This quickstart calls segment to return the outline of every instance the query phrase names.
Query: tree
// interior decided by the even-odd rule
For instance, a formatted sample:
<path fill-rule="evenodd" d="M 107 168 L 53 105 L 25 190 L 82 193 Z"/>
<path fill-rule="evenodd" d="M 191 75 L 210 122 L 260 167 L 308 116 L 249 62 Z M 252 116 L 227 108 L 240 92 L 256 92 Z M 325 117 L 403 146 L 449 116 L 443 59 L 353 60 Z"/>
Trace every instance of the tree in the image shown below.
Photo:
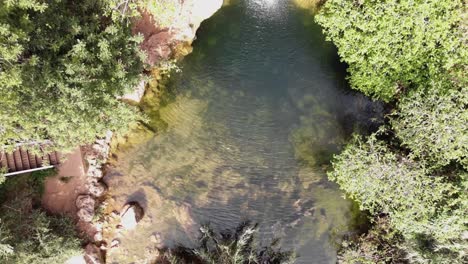
<path fill-rule="evenodd" d="M 452 88 L 442 88 L 448 84 L 440 81 L 434 81 L 428 89 L 414 91 L 404 98 L 398 103 L 398 110 L 391 119 L 391 123 L 396 135 L 401 141 L 402 145 L 410 149 L 413 156 L 421 162 L 426 162 L 426 167 L 439 168 L 447 165 L 453 162 L 461 163 L 468 170 L 468 111 L 465 109 L 468 104 L 468 87 Z"/>
<path fill-rule="evenodd" d="M 28 264 L 32 263 L 36 264 L 63 263 L 71 257 L 83 254 L 80 244 L 81 243 L 77 236 L 72 220 L 65 216 L 52 216 L 48 215 L 43 211 L 37 208 L 40 203 L 45 178 L 55 171 L 42 171 L 40 172 L 35 172 L 30 175 L 21 175 L 11 178 L 0 186 L 0 262 L 7 264 Z"/>
<path fill-rule="evenodd" d="M 361 91 L 366 94 L 385 101 L 390 101 L 401 92 L 415 87 L 426 86 L 433 80 L 444 78 L 446 74 L 454 72 L 463 72 L 465 63 L 468 59 L 468 51 L 461 40 L 463 32 L 460 28 L 464 3 L 460 0 L 426 0 L 422 1 L 406 0 L 358 0 L 354 1 L 344 0 L 327 0 L 316 19 L 323 27 L 328 39 L 334 42 L 342 59 L 349 65 L 350 83 L 352 87 Z"/>
<path fill-rule="evenodd" d="M 81 144 L 91 142 L 97 137 L 101 136 L 108 130 L 124 131 L 138 117 L 137 110 L 116 99 L 137 85 L 143 68 L 143 57 L 138 47 L 141 37 L 132 37 L 130 25 L 124 20 L 118 19 L 113 8 L 107 0 L 98 0 L 71 1 L 67 0 L 51 1 L 28 0 L 22 1 L 11 0 L 0 2 L 0 38 L 2 43 L 0 50 L 0 133 L 0 144 L 6 145 L 21 141 L 49 139 L 54 142 L 55 149 L 67 150 Z"/>
<path fill-rule="evenodd" d="M 37 264 L 64 263 L 71 257 L 83 254 L 77 234 L 74 230 L 75 228 L 71 220 L 63 216 L 48 216 L 43 212 L 39 210 L 34 210 L 31 212 L 17 211 L 16 213 L 12 210 L 7 214 L 2 214 L 2 220 L 6 223 L 9 236 L 4 240 L 9 243 L 4 245 L 0 244 L 0 250 L 7 245 L 7 254 L 0 253 L 0 259 L 3 263 L 10 264 L 27 264 L 32 263 Z"/>
<path fill-rule="evenodd" d="M 467 173 L 461 169 L 443 173 L 433 171 L 425 167 L 424 163 L 418 162 L 397 149 L 393 148 L 386 142 L 377 138 L 375 133 L 366 140 L 358 136 L 333 160 L 333 170 L 329 174 L 329 178 L 337 183 L 349 196 L 360 204 L 362 210 L 367 210 L 372 215 L 388 215 L 390 224 L 409 241 L 415 241 L 429 244 L 432 251 L 451 256 L 452 264 L 457 259 L 462 263 L 468 248 L 468 243 L 460 238 L 468 222 L 465 216 L 465 211 L 468 201 L 467 189 L 468 183 Z"/>
<path fill-rule="evenodd" d="M 334 42 L 342 59 L 349 65 L 349 79 L 352 87 L 378 99 L 393 101 L 396 107 L 388 118 L 389 122 L 379 132 L 365 139 L 358 136 L 333 161 L 333 171 L 329 173 L 330 179 L 336 181 L 349 196 L 359 202 L 363 210 L 368 210 L 373 217 L 383 214 L 388 216 L 390 228 L 401 234 L 404 239 L 401 244 L 411 261 L 426 263 L 463 263 L 468 253 L 468 242 L 461 238 L 468 221 L 465 216 L 465 209 L 468 204 L 467 144 L 467 92 L 466 63 L 468 59 L 466 44 L 466 23 L 464 19 L 464 2 L 460 0 L 388 0 L 384 1 L 374 0 L 327 0 L 316 19 L 323 27 L 328 39 Z M 376 242 L 393 243 L 386 238 L 373 239 L 372 235 L 382 236 L 388 228 L 377 221 L 371 230 L 350 249 L 348 257 L 368 258 L 385 257 L 376 255 L 379 251 L 372 250 Z"/>

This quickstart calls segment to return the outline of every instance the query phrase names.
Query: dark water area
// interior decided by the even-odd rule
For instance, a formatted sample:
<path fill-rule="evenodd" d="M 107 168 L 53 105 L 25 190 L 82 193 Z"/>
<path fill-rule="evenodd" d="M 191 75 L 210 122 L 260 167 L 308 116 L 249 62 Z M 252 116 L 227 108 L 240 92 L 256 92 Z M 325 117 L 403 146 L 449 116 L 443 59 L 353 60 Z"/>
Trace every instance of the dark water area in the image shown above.
<path fill-rule="evenodd" d="M 199 223 L 210 223 L 218 230 L 234 228 L 242 221 L 249 220 L 259 223 L 261 239 L 266 242 L 275 237 L 281 237 L 283 248 L 295 250 L 299 256 L 296 263 L 336 263 L 336 245 L 345 234 L 356 230 L 359 216 L 356 208 L 326 177 L 332 155 L 338 153 L 353 132 L 363 132 L 371 130 L 380 118 L 382 110 L 380 105 L 351 90 L 346 81 L 346 65 L 340 63 L 335 47 L 324 37 L 309 11 L 299 9 L 292 2 L 279 0 L 245 0 L 232 3 L 224 7 L 202 25 L 197 34 L 193 52 L 180 63 L 182 72 L 172 76 L 168 86 L 170 100 L 158 111 L 158 116 L 167 126 L 156 135 L 142 140 L 132 147 L 116 153 L 117 159 L 107 180 L 114 197 L 118 202 L 137 200 L 145 206 L 145 222 L 122 240 L 122 250 L 131 252 L 136 248 L 150 247 L 150 235 L 159 234 L 168 246 L 181 243 L 190 245 Z"/>

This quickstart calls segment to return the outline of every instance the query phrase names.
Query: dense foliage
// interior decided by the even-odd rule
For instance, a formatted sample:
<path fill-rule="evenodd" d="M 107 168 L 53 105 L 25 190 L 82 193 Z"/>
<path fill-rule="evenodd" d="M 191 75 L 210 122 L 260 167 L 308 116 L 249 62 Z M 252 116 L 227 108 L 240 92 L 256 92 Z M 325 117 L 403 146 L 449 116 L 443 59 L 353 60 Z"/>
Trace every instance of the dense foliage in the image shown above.
<path fill-rule="evenodd" d="M 263 263 L 276 264 L 286 264 L 294 262 L 294 257 L 292 252 L 288 251 L 282 251 L 278 246 L 279 239 L 274 240 L 270 245 L 263 247 L 260 246 L 257 237 L 258 227 L 247 222 L 242 224 L 234 231 L 228 231 L 216 232 L 209 226 L 204 226 L 200 228 L 199 245 L 197 248 L 188 248 L 181 246 L 171 249 L 162 250 L 160 259 L 156 262 L 161 263 L 169 263 L 173 264 L 180 263 L 192 263 L 207 264 L 212 263 L 235 264 L 259 264 Z"/>
<path fill-rule="evenodd" d="M 36 208 L 40 201 L 44 180 L 50 173 L 46 171 L 45 172 L 35 173 L 31 175 L 24 175 L 9 179 L 0 188 L 0 263 L 28 264 L 33 263 L 37 264 L 63 263 L 72 256 L 76 256 L 82 254 L 80 243 L 77 237 L 73 223 L 67 217 L 61 216 L 49 216 L 44 212 Z"/>
<path fill-rule="evenodd" d="M 468 112 L 466 108 L 468 105 L 468 86 L 464 87 L 448 89 L 440 89 L 445 84 L 437 81 L 435 81 L 426 92 L 414 92 L 400 101 L 398 105 L 398 111 L 391 121 L 392 126 L 397 136 L 402 141 L 402 145 L 412 150 L 412 155 L 419 159 L 420 162 L 427 161 L 426 166 L 435 168 L 447 165 L 451 162 L 458 162 L 468 169 Z"/>
<path fill-rule="evenodd" d="M 386 217 L 378 217 L 374 220 L 377 224 L 369 230 L 369 232 L 358 237 L 347 240 L 343 244 L 343 254 L 339 256 L 339 261 L 344 263 L 363 264 L 390 263 L 400 263 L 398 264 L 408 263 L 408 254 L 400 247 L 404 242 L 404 240 L 398 232 L 392 229 Z"/>
<path fill-rule="evenodd" d="M 444 78 L 447 72 L 463 70 L 463 65 L 467 60 L 467 50 L 460 41 L 462 32 L 459 27 L 462 19 L 463 5 L 463 0 L 426 0 L 422 1 L 406 0 L 360 0 L 356 1 L 340 0 L 331 0 L 326 2 L 316 19 L 323 26 L 328 39 L 332 40 L 338 48 L 338 52 L 342 59 L 349 65 L 350 81 L 352 87 L 376 98 L 388 101 L 394 98 L 399 92 L 423 85 L 428 85 L 433 80 Z"/>
<path fill-rule="evenodd" d="M 468 209 L 468 124 L 468 98 L 466 70 L 467 56 L 463 1 L 362 0 L 358 1 L 328 0 L 316 20 L 323 26 L 327 37 L 334 42 L 342 59 L 349 64 L 350 82 L 352 87 L 378 99 L 394 102 L 395 108 L 388 117 L 389 122 L 376 133 L 366 138 L 356 136 L 334 160 L 333 169 L 329 174 L 330 179 L 339 183 L 342 189 L 374 217 L 386 215 L 386 222 L 375 221 L 373 227 L 368 233 L 353 241 L 346 242 L 341 259 L 344 263 L 400 263 L 404 261 L 420 263 L 466 263 L 468 259 L 468 248 L 466 207 Z"/>
<path fill-rule="evenodd" d="M 138 49 L 139 37 L 131 37 L 130 26 L 127 21 L 114 14 L 112 1 L 100 0 L 68 1 L 25 0 L 21 1 L 12 0 L 0 2 L 0 91 L 0 144 L 7 145 L 19 141 L 52 139 L 58 149 L 65 150 L 80 144 L 92 141 L 107 130 L 122 130 L 135 120 L 137 111 L 116 99 L 136 85 L 142 70 L 142 55 Z"/>
<path fill-rule="evenodd" d="M 466 187 L 467 180 L 466 175 L 459 171 L 454 171 L 451 179 L 430 171 L 421 164 L 402 153 L 393 150 L 383 141 L 377 139 L 374 134 L 365 141 L 358 137 L 334 160 L 334 171 L 329 174 L 330 178 L 338 183 L 348 193 L 350 197 L 360 202 L 361 209 L 367 210 L 372 214 L 389 214 L 390 223 L 408 239 L 424 238 L 428 240 L 434 240 L 434 245 L 441 248 L 453 243 L 467 243 L 463 241 L 458 241 L 468 222 L 465 216 L 467 202 Z"/>

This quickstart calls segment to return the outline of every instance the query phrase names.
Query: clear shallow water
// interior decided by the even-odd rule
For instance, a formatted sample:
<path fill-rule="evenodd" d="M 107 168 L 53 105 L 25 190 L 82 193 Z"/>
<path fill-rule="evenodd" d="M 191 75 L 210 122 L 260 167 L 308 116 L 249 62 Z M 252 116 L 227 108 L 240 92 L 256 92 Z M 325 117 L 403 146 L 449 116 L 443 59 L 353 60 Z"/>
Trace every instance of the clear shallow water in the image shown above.
<path fill-rule="evenodd" d="M 337 153 L 353 131 L 369 129 L 382 109 L 362 96 L 351 91 L 345 80 L 345 66 L 340 64 L 334 47 L 324 40 L 320 27 L 314 23 L 311 14 L 299 9 L 286 0 L 244 0 L 222 8 L 215 16 L 204 22 L 198 33 L 193 52 L 181 62 L 182 73 L 174 75 L 168 85 L 169 92 L 167 101 L 157 114 L 168 127 L 155 136 L 144 137 L 135 132 L 133 146 L 117 152 L 106 180 L 117 204 L 138 200 L 145 209 L 145 218 L 136 230 L 126 233 L 122 239 L 121 254 L 115 254 L 109 262 L 123 263 L 148 259 L 156 243 L 150 239 L 151 235 L 160 235 L 166 245 L 181 243 L 189 245 L 200 223 L 210 223 L 217 229 L 235 228 L 243 219 L 260 223 L 261 238 L 267 241 L 274 236 L 283 238 L 283 247 L 295 250 L 299 256 L 297 263 L 334 263 L 336 259 L 335 245 L 343 235 L 356 229 L 356 217 L 352 205 L 334 185 L 326 180 L 325 172 L 332 154 Z"/>

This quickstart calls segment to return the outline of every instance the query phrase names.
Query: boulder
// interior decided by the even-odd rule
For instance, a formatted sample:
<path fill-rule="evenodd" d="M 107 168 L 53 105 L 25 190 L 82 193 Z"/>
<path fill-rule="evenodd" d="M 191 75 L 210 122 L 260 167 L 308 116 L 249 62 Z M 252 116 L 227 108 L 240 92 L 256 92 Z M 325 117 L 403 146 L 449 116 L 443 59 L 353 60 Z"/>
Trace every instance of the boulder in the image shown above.
<path fill-rule="evenodd" d="M 143 218 L 144 212 L 142 207 L 137 203 L 134 202 L 129 204 L 125 205 L 121 212 L 120 217 L 121 218 L 120 225 L 125 230 L 127 230 L 134 229 L 139 221 Z"/>
<path fill-rule="evenodd" d="M 154 5 L 154 2 L 158 2 L 164 6 L 164 1 L 158 0 L 149 3 L 148 7 L 141 10 L 141 16 L 136 22 L 133 29 L 133 33 L 143 35 L 144 39 L 141 45 L 141 49 L 145 51 L 147 55 L 147 63 L 156 67 L 159 62 L 167 60 L 178 56 L 176 47 L 183 43 L 191 44 L 195 37 L 196 32 L 202 21 L 213 15 L 223 4 L 223 0 L 195 0 L 173 1 L 165 1 L 170 2 L 171 8 L 167 8 L 163 16 L 151 13 L 151 5 Z"/>
<path fill-rule="evenodd" d="M 121 99 L 129 101 L 136 103 L 139 103 L 141 100 L 145 92 L 146 83 L 144 79 L 140 81 L 140 82 L 135 88 L 133 91 L 122 96 Z"/>
<path fill-rule="evenodd" d="M 95 167 L 88 169 L 88 176 L 99 179 L 103 177 L 103 173 L 101 169 L 99 168 L 93 168 Z"/>
<path fill-rule="evenodd" d="M 89 195 L 79 195 L 77 198 L 75 203 L 77 208 L 79 209 L 83 208 L 88 209 L 94 209 L 95 205 L 95 200 Z"/>
<path fill-rule="evenodd" d="M 87 183 L 86 182 L 86 187 L 89 193 L 94 196 L 97 197 L 99 197 L 105 194 L 106 193 L 108 188 L 107 187 L 104 183 L 92 180 Z"/>
<path fill-rule="evenodd" d="M 79 220 L 86 222 L 91 222 L 93 220 L 94 214 L 94 208 L 90 209 L 91 208 L 80 208 L 77 213 L 77 218 L 78 216 Z"/>

